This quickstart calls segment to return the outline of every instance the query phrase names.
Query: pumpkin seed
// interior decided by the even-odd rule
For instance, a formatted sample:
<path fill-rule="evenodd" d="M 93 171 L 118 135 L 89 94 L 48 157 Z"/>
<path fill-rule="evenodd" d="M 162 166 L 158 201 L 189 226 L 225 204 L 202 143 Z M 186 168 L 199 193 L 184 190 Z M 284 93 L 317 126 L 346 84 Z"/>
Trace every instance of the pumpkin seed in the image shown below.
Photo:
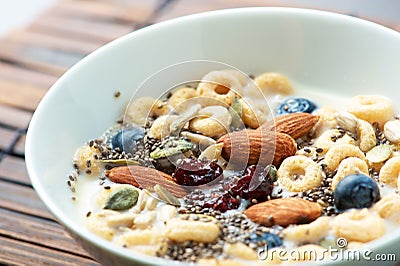
<path fill-rule="evenodd" d="M 192 149 L 194 144 L 190 142 L 182 139 L 178 139 L 180 140 L 170 140 L 165 143 L 163 148 L 162 149 L 158 148 L 149 154 L 152 159 L 158 159 L 168 157 L 174 155 L 175 155 L 186 152 Z"/>
<path fill-rule="evenodd" d="M 137 202 L 139 194 L 137 190 L 134 188 L 130 187 L 126 187 L 116 191 L 110 195 L 104 208 L 104 209 L 119 210 L 125 210 L 130 208 L 134 206 Z"/>
<path fill-rule="evenodd" d="M 270 164 L 271 165 L 267 165 L 264 169 L 265 174 L 269 176 L 273 182 L 277 181 L 277 170 L 275 166 Z"/>
<path fill-rule="evenodd" d="M 231 126 L 235 128 L 239 128 L 243 127 L 242 116 L 242 106 L 237 97 L 236 97 L 234 101 L 230 107 L 229 107 L 228 111 L 232 118 Z"/>
<path fill-rule="evenodd" d="M 386 161 L 391 155 L 393 151 L 393 149 L 392 145 L 387 144 L 383 144 L 375 147 L 366 153 L 366 157 L 369 162 L 374 163 L 378 163 Z"/>
<path fill-rule="evenodd" d="M 181 206 L 181 204 L 179 200 L 166 189 L 158 184 L 154 186 L 154 190 L 161 200 L 162 200 L 171 205 L 180 206 Z"/>

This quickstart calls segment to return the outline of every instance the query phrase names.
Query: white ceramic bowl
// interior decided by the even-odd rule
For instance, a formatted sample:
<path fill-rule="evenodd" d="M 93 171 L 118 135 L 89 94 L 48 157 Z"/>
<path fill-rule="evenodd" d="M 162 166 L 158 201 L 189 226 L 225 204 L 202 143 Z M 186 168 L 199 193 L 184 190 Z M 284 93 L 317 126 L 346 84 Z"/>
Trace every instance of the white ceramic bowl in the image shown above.
<path fill-rule="evenodd" d="M 71 195 L 64 181 L 71 170 L 71 159 L 76 149 L 87 140 L 98 136 L 114 123 L 124 109 L 131 95 L 140 84 L 151 75 L 163 68 L 183 61 L 205 59 L 227 63 L 249 73 L 259 73 L 263 71 L 272 71 L 284 73 L 296 84 L 306 84 L 324 93 L 349 95 L 373 93 L 384 94 L 399 103 L 400 71 L 400 34 L 381 26 L 352 17 L 319 11 L 283 8 L 248 8 L 210 12 L 171 20 L 133 32 L 99 49 L 74 66 L 56 82 L 41 102 L 32 119 L 27 136 L 26 153 L 26 163 L 34 187 L 51 212 L 92 255 L 105 265 L 160 264 L 171 265 L 171 262 L 130 252 L 113 245 L 89 232 L 83 224 L 83 219 L 70 199 Z M 400 248 L 400 233 L 398 229 L 391 234 L 374 242 L 370 246 L 375 252 L 396 253 Z M 158 95 L 163 88 L 155 87 L 149 95 Z M 121 97 L 116 99 L 112 96 L 116 90 L 121 91 Z M 165 76 L 165 83 L 171 82 L 171 76 Z M 183 77 L 194 73 L 182 73 Z M 337 261 L 337 263 L 358 263 Z"/>

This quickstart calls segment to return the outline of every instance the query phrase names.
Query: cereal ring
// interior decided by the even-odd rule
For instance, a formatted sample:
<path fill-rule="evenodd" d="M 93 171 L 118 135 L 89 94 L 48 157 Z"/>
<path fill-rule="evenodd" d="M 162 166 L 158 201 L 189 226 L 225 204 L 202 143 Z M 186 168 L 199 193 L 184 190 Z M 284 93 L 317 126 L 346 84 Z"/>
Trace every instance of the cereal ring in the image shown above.
<path fill-rule="evenodd" d="M 360 149 L 364 152 L 368 152 L 371 149 L 376 146 L 376 138 L 375 131 L 372 126 L 371 124 L 366 121 L 359 119 L 358 122 L 358 136 L 360 141 L 359 145 Z"/>
<path fill-rule="evenodd" d="M 287 77 L 279 73 L 267 72 L 265 72 L 255 77 L 254 81 L 259 89 L 261 90 L 263 94 L 275 94 L 288 95 L 293 93 L 293 88 Z"/>
<path fill-rule="evenodd" d="M 348 105 L 347 110 L 358 118 L 366 121 L 372 124 L 377 121 L 382 127 L 389 120 L 393 119 L 394 115 L 394 110 L 392 104 L 390 100 L 384 97 L 375 95 L 359 95 L 352 98 Z"/>
<path fill-rule="evenodd" d="M 355 174 L 362 173 L 368 176 L 369 176 L 368 166 L 366 162 L 356 157 L 350 157 L 341 161 L 337 170 L 337 174 L 333 177 L 331 186 L 332 190 L 333 191 L 334 191 L 338 183 L 346 176 L 351 174 Z"/>
<path fill-rule="evenodd" d="M 226 70 L 221 70 L 232 75 L 236 77 L 239 82 L 242 86 L 246 86 L 251 80 L 251 78 L 247 75 L 238 70 L 234 69 L 224 69 Z"/>
<path fill-rule="evenodd" d="M 200 83 L 197 88 L 198 94 L 204 97 L 209 97 L 220 101 L 221 105 L 230 105 L 235 101 L 236 93 L 240 93 L 242 91 L 242 87 L 240 83 L 237 78 L 233 75 L 229 73 L 222 71 L 211 71 L 203 77 Z"/>
<path fill-rule="evenodd" d="M 216 137 L 222 135 L 226 133 L 231 123 L 232 118 L 227 109 L 221 106 L 208 106 L 199 111 L 198 115 L 201 117 L 197 117 L 191 120 L 189 124 L 189 128 L 191 131 L 198 132 L 206 136 L 212 137 Z"/>
<path fill-rule="evenodd" d="M 326 216 L 323 216 L 312 222 L 308 224 L 290 226 L 283 230 L 283 235 L 286 240 L 293 241 L 299 243 L 307 243 L 316 242 L 320 240 L 325 237 L 330 229 L 330 218 Z"/>
<path fill-rule="evenodd" d="M 249 127 L 254 129 L 257 128 L 266 121 L 267 117 L 268 110 L 262 110 L 257 108 L 249 98 L 245 101 L 242 97 L 242 99 L 238 100 L 242 107 L 242 120 L 245 125 Z"/>
<path fill-rule="evenodd" d="M 164 115 L 159 117 L 153 122 L 153 123 L 149 131 L 150 131 L 151 135 L 156 138 L 160 140 L 164 137 L 169 135 L 170 131 L 170 127 L 173 122 L 179 117 L 175 115 Z"/>
<path fill-rule="evenodd" d="M 333 171 L 337 168 L 342 160 L 348 157 L 356 157 L 361 159 L 365 161 L 366 159 L 364 153 L 356 146 L 349 144 L 344 144 L 342 145 L 338 145 L 334 146 L 326 153 L 324 161 L 327 166 L 327 169 L 332 172 Z"/>
<path fill-rule="evenodd" d="M 277 172 L 277 176 L 280 184 L 286 188 L 290 191 L 295 192 L 300 192 L 308 190 L 320 186 L 322 181 L 324 177 L 324 174 L 319 165 L 311 159 L 305 156 L 296 155 L 287 158 L 283 161 Z"/>
<path fill-rule="evenodd" d="M 397 185 L 398 180 L 400 173 L 400 156 L 396 156 L 389 159 L 382 167 L 379 174 L 379 181 L 383 183 L 389 184 L 395 186 Z"/>
<path fill-rule="evenodd" d="M 357 241 L 365 243 L 380 237 L 385 234 L 385 229 L 384 220 L 377 214 L 371 212 L 366 208 L 361 210 L 353 209 L 349 210 L 344 213 L 340 214 L 334 218 L 332 227 L 334 235 L 339 238 L 340 237 L 345 238 L 348 242 L 353 241 Z"/>
<path fill-rule="evenodd" d="M 101 156 L 101 152 L 97 149 L 88 145 L 84 145 L 76 151 L 73 161 L 78 170 L 88 175 L 95 175 L 99 174 L 102 170 L 101 164 L 98 158 L 102 157 Z"/>
<path fill-rule="evenodd" d="M 316 151 L 317 147 L 307 146 L 303 148 L 297 151 L 295 155 L 299 155 L 309 157 L 309 158 L 313 158 L 319 155 L 318 154 Z"/>
<path fill-rule="evenodd" d="M 197 90 L 193 88 L 187 87 L 181 87 L 174 91 L 171 96 L 168 100 L 168 102 L 171 106 L 175 108 L 180 105 L 182 104 L 189 99 L 194 98 L 199 96 Z"/>
<path fill-rule="evenodd" d="M 400 223 L 400 196 L 396 193 L 392 193 L 387 195 L 377 202 L 372 208 L 372 210 L 376 211 L 382 218 L 389 218 L 389 217 L 394 220 L 398 223 Z"/>
<path fill-rule="evenodd" d="M 323 149 L 324 154 L 325 153 L 331 148 L 336 145 L 340 145 L 347 144 L 356 145 L 356 141 L 353 138 L 337 129 L 331 129 L 326 131 L 319 136 L 316 141 L 315 144 L 316 147 Z"/>

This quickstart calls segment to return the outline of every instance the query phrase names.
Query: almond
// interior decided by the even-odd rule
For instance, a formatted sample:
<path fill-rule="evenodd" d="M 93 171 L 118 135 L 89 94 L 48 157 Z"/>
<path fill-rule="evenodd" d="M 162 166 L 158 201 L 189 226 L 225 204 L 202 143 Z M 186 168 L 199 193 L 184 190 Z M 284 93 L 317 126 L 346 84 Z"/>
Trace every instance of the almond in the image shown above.
<path fill-rule="evenodd" d="M 184 197 L 187 193 L 185 189 L 174 181 L 173 177 L 163 172 L 159 171 L 155 169 L 142 166 L 133 165 L 131 166 L 126 166 L 116 167 L 106 172 L 106 176 L 112 181 L 116 183 L 130 184 L 136 187 L 142 187 L 147 189 L 153 191 L 154 186 L 158 184 L 168 190 L 172 195 L 179 197 Z"/>
<path fill-rule="evenodd" d="M 256 223 L 269 227 L 274 225 L 278 225 L 286 227 L 291 224 L 303 224 L 312 222 L 320 216 L 322 211 L 321 207 L 319 204 L 298 198 L 281 198 L 264 202 L 254 205 L 247 209 L 244 213 L 249 219 Z"/>
<path fill-rule="evenodd" d="M 308 113 L 294 113 L 276 117 L 274 121 L 268 121 L 259 127 L 259 129 L 271 131 L 275 131 L 281 133 L 289 134 L 292 138 L 296 139 L 304 135 L 308 132 L 318 123 L 319 117 Z"/>
<path fill-rule="evenodd" d="M 250 165 L 258 163 L 262 165 L 266 165 L 272 162 L 275 166 L 279 166 L 284 159 L 295 154 L 297 150 L 297 146 L 295 140 L 287 134 L 279 133 L 275 133 L 270 131 L 250 130 L 243 130 L 225 134 L 216 143 L 224 143 L 221 154 L 224 159 L 235 164 L 239 164 L 246 163 Z"/>

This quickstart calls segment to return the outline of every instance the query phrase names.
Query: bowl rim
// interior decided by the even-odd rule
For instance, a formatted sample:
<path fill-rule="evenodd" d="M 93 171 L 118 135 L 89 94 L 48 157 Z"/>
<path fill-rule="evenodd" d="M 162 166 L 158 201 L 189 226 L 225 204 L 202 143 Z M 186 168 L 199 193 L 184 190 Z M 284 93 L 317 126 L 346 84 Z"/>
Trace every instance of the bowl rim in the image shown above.
<path fill-rule="evenodd" d="M 40 180 L 40 175 L 33 162 L 32 157 L 35 151 L 34 144 L 34 136 L 37 129 L 37 125 L 40 118 L 45 111 L 47 103 L 51 101 L 52 95 L 62 88 L 63 83 L 71 77 L 88 63 L 93 60 L 112 49 L 119 44 L 129 40 L 156 30 L 172 27 L 176 24 L 181 24 L 190 21 L 201 21 L 210 17 L 237 15 L 245 13 L 261 13 L 265 14 L 272 13 L 278 13 L 298 15 L 303 16 L 320 17 L 323 19 L 336 19 L 339 21 L 352 24 L 356 23 L 374 30 L 382 31 L 400 40 L 400 33 L 384 26 L 370 21 L 348 15 L 332 12 L 305 8 L 283 7 L 240 7 L 209 11 L 182 16 L 153 24 L 124 35 L 100 47 L 86 56 L 66 71 L 50 88 L 40 102 L 35 111 L 32 117 L 27 131 L 25 149 L 25 158 L 27 170 L 33 187 L 42 201 L 57 220 L 61 224 L 70 232 L 94 246 L 107 251 L 128 260 L 144 263 L 157 263 L 157 265 L 184 265 L 185 263 L 167 260 L 152 256 L 142 254 L 125 249 L 116 245 L 110 245 L 110 242 L 92 233 L 87 233 L 81 230 L 80 226 L 67 217 L 57 205 L 56 203 L 52 202 L 50 197 L 46 192 L 46 187 Z M 375 249 L 380 246 L 389 245 L 399 239 L 395 234 L 387 235 L 384 240 L 380 238 L 365 246 Z M 323 263 L 329 265 L 346 262 L 344 261 L 329 261 Z"/>

